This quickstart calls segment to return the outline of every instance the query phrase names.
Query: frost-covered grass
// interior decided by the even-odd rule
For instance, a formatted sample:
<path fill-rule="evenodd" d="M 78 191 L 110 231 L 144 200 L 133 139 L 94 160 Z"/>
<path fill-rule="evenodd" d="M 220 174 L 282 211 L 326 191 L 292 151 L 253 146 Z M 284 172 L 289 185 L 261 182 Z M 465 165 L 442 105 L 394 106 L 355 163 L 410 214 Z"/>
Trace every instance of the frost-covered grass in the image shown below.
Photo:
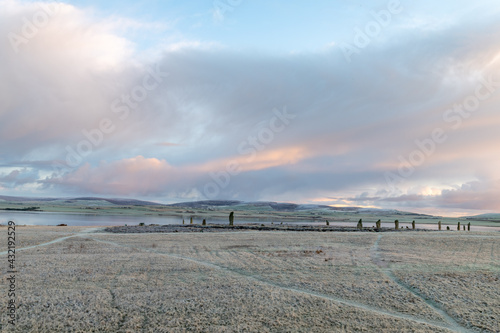
<path fill-rule="evenodd" d="M 498 233 L 487 236 L 483 234 L 474 234 L 466 236 L 455 236 L 445 237 L 439 233 L 432 233 L 420 238 L 408 237 L 404 235 L 384 235 L 384 239 L 380 244 L 382 249 L 388 252 L 387 259 L 393 262 L 392 269 L 397 277 L 407 285 L 415 289 L 425 297 L 434 301 L 462 325 L 481 329 L 485 332 L 500 332 L 500 240 Z"/>
<path fill-rule="evenodd" d="M 80 226 L 67 226 L 63 227 L 51 226 L 32 226 L 16 225 L 16 246 L 19 248 L 26 247 L 54 240 L 61 237 L 73 235 L 88 228 Z M 7 236 L 8 228 L 5 224 L 0 226 L 0 235 L 0 252 L 6 251 L 7 247 Z"/>
<path fill-rule="evenodd" d="M 132 234 L 82 234 L 56 243 L 19 252 L 17 262 L 19 272 L 17 283 L 18 322 L 15 330 L 6 325 L 6 316 L 1 315 L 5 332 L 290 332 L 433 332 L 472 331 L 495 332 L 499 330 L 499 233 L 493 233 L 383 233 L 251 232 L 216 233 Z M 36 227 L 19 234 L 29 239 L 29 244 L 40 243 L 66 236 L 60 229 Z M 1 293 L 0 301 L 5 305 L 7 293 Z M 78 233 L 82 228 L 65 231 Z"/>

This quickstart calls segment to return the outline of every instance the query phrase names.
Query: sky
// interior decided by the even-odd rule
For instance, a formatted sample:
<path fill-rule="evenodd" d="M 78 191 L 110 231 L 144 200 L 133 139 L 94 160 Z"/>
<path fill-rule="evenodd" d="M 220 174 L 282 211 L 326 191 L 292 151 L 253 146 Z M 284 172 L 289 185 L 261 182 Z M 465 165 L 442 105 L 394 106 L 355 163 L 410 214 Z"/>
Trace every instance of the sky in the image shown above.
<path fill-rule="evenodd" d="M 66 197 L 89 196 L 134 198 L 164 203 L 216 199 L 251 201 L 272 201 L 403 210 L 449 216 L 473 215 L 500 211 L 500 4 L 496 1 L 395 1 L 300 1 L 296 0 L 138 1 L 73 1 L 51 2 L 0 0 L 0 195 L 40 197 Z"/>

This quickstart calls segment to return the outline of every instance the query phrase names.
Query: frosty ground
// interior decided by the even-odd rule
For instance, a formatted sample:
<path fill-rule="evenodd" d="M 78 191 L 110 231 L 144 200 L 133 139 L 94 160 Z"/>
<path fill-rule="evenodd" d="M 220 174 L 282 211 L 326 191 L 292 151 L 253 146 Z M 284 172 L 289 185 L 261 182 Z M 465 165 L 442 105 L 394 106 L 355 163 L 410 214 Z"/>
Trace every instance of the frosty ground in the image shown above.
<path fill-rule="evenodd" d="M 384 233 L 354 232 L 236 231 L 231 232 L 119 234 L 105 233 L 104 228 L 19 226 L 16 231 L 17 294 L 17 322 L 15 328 L 8 324 L 4 313 L 0 319 L 5 332 L 360 332 L 500 332 L 500 234 L 496 232 L 388 232 Z M 5 258 L 3 286 L 6 290 L 7 261 Z M 7 292 L 1 292 L 1 303 L 7 304 Z M 5 235 L 2 248 L 6 250 L 7 228 L 2 226 Z"/>

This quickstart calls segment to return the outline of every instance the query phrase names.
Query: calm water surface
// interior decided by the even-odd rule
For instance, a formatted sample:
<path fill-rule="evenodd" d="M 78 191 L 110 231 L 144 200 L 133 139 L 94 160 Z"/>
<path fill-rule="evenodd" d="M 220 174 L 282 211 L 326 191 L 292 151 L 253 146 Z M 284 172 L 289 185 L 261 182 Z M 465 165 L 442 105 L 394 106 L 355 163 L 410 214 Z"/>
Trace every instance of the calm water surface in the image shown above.
<path fill-rule="evenodd" d="M 182 218 L 177 217 L 155 216 L 121 216 L 103 215 L 81 214 L 56 213 L 48 212 L 22 212 L 0 211 L 0 223 L 5 224 L 10 220 L 15 221 L 17 225 L 49 225 L 66 224 L 69 226 L 103 226 L 136 225 L 140 223 L 151 224 L 182 224 Z M 471 231 L 500 231 L 500 227 L 491 227 L 475 226 L 472 222 Z M 438 230 L 437 224 L 417 224 L 417 229 L 423 229 Z M 331 222 L 331 226 L 350 226 L 355 227 L 358 222 Z M 207 223 L 215 223 L 224 224 L 228 223 L 228 219 L 207 219 Z M 286 224 L 297 224 L 324 225 L 324 223 L 312 222 L 286 222 Z M 242 222 L 264 223 L 268 225 L 271 221 L 253 221 L 235 221 L 235 223 Z M 382 223 L 382 227 L 394 228 L 394 222 Z M 411 223 L 400 222 L 400 226 L 404 228 L 408 227 L 411 228 Z M 375 223 L 363 223 L 363 227 L 370 227 L 375 226 Z M 194 223 L 201 224 L 201 219 L 194 218 Z M 451 230 L 456 230 L 457 224 L 450 225 Z M 185 222 L 189 224 L 189 216 L 185 218 Z M 446 230 L 446 226 L 444 223 L 441 229 Z"/>
<path fill-rule="evenodd" d="M 125 216 L 82 214 L 54 213 L 52 212 L 22 212 L 2 211 L 0 214 L 0 223 L 5 224 L 10 220 L 15 221 L 17 225 L 49 225 L 66 224 L 69 226 L 100 226 L 135 225 L 140 223 L 151 224 L 182 224 L 182 218 L 174 217 L 152 216 Z M 226 221 L 221 221 L 213 220 L 212 223 L 225 223 Z M 189 224 L 189 217 L 184 220 Z"/>

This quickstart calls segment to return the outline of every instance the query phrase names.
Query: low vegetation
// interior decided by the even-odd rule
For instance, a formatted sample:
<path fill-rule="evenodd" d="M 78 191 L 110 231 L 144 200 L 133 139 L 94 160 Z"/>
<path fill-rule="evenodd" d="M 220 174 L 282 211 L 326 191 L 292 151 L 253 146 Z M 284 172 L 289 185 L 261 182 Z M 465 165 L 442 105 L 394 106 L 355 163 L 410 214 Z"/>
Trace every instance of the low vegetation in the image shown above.
<path fill-rule="evenodd" d="M 29 245 L 57 242 L 19 252 L 17 260 L 20 278 L 18 282 L 18 321 L 15 332 L 230 332 L 238 331 L 255 332 L 445 332 L 467 331 L 499 332 L 500 299 L 498 263 L 500 259 L 499 233 L 415 232 L 364 233 L 251 231 L 243 232 L 123 234 L 101 233 L 83 233 L 83 228 L 65 227 L 21 227 L 18 234 L 19 242 L 24 238 Z M 5 303 L 7 295 L 2 292 L 0 302 Z M 2 326 L 8 328 L 3 315 Z"/>
<path fill-rule="evenodd" d="M 5 208 L 1 208 L 0 210 L 11 211 L 41 211 L 40 208 L 41 207 L 30 207 L 16 208 L 12 208 L 9 207 Z"/>

